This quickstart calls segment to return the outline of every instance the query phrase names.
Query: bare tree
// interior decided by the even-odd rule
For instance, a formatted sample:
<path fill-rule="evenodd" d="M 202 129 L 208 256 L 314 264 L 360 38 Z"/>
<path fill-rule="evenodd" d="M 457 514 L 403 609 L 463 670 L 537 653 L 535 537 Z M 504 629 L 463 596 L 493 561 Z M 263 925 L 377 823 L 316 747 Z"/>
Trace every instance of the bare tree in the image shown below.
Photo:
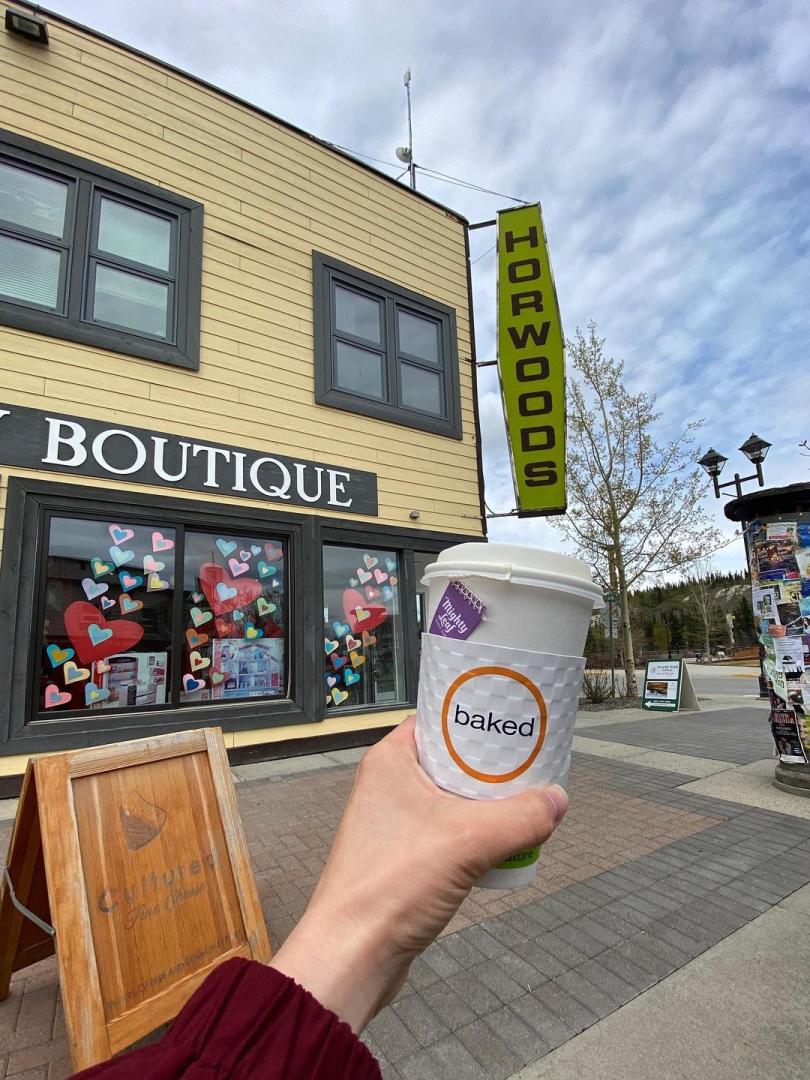
<path fill-rule="evenodd" d="M 709 556 L 701 556 L 692 563 L 685 577 L 685 582 L 688 587 L 688 601 L 700 621 L 704 636 L 704 653 L 706 660 L 711 660 L 711 635 L 717 628 L 722 612 L 716 585 L 712 580 L 713 568 Z"/>
<path fill-rule="evenodd" d="M 637 695 L 628 592 L 645 575 L 671 572 L 719 545 L 719 534 L 710 524 L 701 505 L 705 492 L 700 470 L 696 466 L 694 434 L 703 421 L 688 422 L 675 440 L 658 444 L 652 433 L 661 414 L 655 411 L 655 395 L 629 393 L 623 383 L 624 363 L 604 355 L 604 340 L 597 337 L 595 323 L 590 322 L 587 337 L 577 328 L 576 338 L 568 343 L 569 364 L 573 371 L 568 384 L 568 470 L 569 512 L 555 523 L 593 565 L 601 585 L 614 589 L 619 598 L 622 648 L 628 697 Z"/>

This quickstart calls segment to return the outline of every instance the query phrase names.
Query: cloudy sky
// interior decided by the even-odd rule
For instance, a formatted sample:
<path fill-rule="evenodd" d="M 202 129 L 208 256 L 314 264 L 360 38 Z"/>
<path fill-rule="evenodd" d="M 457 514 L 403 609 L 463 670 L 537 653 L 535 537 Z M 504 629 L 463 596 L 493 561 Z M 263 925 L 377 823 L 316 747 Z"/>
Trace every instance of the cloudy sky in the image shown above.
<path fill-rule="evenodd" d="M 774 444 L 766 465 L 766 483 L 776 485 L 810 479 L 810 459 L 801 457 L 797 443 L 810 436 L 810 258 L 810 35 L 807 0 L 569 0 L 444 0 L 415 0 L 398 5 L 380 0 L 224 0 L 140 0 L 136 5 L 93 0 L 53 0 L 58 11 L 204 78 L 331 142 L 388 163 L 407 138 L 402 72 L 413 70 L 414 154 L 417 163 L 507 195 L 542 202 L 565 329 L 569 335 L 594 318 L 611 354 L 624 358 L 629 385 L 659 395 L 662 439 L 704 416 L 703 450 L 711 444 L 730 458 L 726 473 L 749 470 L 737 448 L 753 430 Z M 480 380 L 488 502 L 497 511 L 514 506 L 495 374 L 484 368 Z M 471 234 L 479 358 L 494 357 L 495 270 L 493 229 Z M 507 200 L 421 176 L 420 189 L 476 221 L 489 219 Z M 493 522 L 492 537 L 559 547 L 561 542 L 546 521 Z M 741 568 L 744 560 L 739 540 L 717 557 L 718 568 Z M 733 532 L 712 497 L 706 504 L 729 537 Z"/>

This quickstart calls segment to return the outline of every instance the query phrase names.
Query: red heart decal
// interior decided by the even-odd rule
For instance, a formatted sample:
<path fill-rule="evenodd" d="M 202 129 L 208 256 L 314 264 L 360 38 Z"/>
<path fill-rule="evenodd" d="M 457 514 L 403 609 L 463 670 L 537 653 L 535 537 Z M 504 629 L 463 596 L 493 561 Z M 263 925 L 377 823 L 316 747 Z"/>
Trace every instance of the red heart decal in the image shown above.
<path fill-rule="evenodd" d="M 380 604 L 369 603 L 359 591 L 354 589 L 346 589 L 343 595 L 343 607 L 346 620 L 355 634 L 362 630 L 370 631 L 384 623 L 388 617 L 389 613 L 386 607 Z M 369 613 L 361 620 L 357 619 L 356 609 L 361 609 L 363 613 Z"/>
<path fill-rule="evenodd" d="M 202 590 L 214 614 L 221 615 L 251 604 L 262 593 L 262 585 L 258 580 L 247 578 L 233 579 L 226 570 L 214 563 L 204 563 L 200 569 L 199 576 Z"/>
<path fill-rule="evenodd" d="M 76 601 L 67 607 L 64 617 L 66 631 L 81 662 L 85 664 L 131 649 L 141 640 L 144 632 L 141 626 L 130 620 L 120 620 L 108 621 L 94 605 L 83 601 Z M 94 644 L 87 632 L 93 623 L 105 632 L 104 640 Z M 107 631 L 111 631 L 110 637 L 105 635 Z"/>

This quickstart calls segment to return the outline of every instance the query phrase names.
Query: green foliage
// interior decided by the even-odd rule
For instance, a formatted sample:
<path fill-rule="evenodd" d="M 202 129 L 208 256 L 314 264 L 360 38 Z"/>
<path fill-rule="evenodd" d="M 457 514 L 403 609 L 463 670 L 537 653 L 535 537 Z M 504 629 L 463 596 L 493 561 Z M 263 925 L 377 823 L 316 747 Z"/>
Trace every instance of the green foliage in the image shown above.
<path fill-rule="evenodd" d="M 703 619 L 691 597 L 694 587 L 688 580 L 653 585 L 647 588 L 634 590 L 629 597 L 635 642 L 645 653 L 666 656 L 670 650 L 674 657 L 683 652 L 704 652 L 706 634 Z M 709 573 L 705 579 L 712 594 L 714 611 L 710 627 L 711 650 L 728 646 L 728 631 L 725 616 L 729 612 L 735 616 L 734 634 L 736 645 L 749 645 L 756 642 L 756 631 L 751 603 L 750 581 L 746 572 Z"/>

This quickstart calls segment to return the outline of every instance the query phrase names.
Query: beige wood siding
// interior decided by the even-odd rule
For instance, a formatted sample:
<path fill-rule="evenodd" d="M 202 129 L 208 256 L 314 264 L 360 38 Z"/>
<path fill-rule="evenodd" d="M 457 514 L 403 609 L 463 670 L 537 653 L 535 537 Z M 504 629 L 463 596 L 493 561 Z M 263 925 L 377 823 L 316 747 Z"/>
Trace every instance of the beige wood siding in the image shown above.
<path fill-rule="evenodd" d="M 203 202 L 205 213 L 200 371 L 192 372 L 0 326 L 0 400 L 288 454 L 373 471 L 379 476 L 379 523 L 407 526 L 411 509 L 420 511 L 419 528 L 480 535 L 464 229 L 457 219 L 296 132 L 156 64 L 48 17 L 51 45 L 34 49 L 6 33 L 0 34 L 0 126 Z M 314 404 L 312 281 L 313 248 L 454 307 L 457 316 L 463 433 L 461 442 Z M 0 525 L 3 517 L 8 473 L 0 461 Z"/>

